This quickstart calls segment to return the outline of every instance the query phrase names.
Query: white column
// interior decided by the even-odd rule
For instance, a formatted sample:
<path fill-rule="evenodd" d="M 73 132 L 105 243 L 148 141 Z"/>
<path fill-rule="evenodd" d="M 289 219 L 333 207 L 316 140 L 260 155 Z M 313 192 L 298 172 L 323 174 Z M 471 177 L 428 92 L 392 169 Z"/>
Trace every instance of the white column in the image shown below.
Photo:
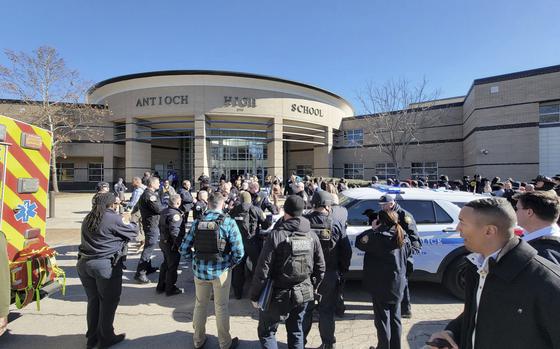
<path fill-rule="evenodd" d="M 332 149 L 333 145 L 333 130 L 331 127 L 327 127 L 324 134 L 325 136 L 324 145 L 317 145 L 314 147 L 313 172 L 314 176 L 332 177 L 333 173 L 332 174 L 333 153 Z"/>
<path fill-rule="evenodd" d="M 151 141 L 138 140 L 137 128 L 138 128 L 137 124 L 138 120 L 130 117 L 126 120 L 125 167 L 125 181 L 130 181 L 135 176 L 142 177 L 143 173 L 151 170 Z M 142 133 L 142 137 L 149 137 L 152 133 Z"/>
<path fill-rule="evenodd" d="M 210 175 L 209 171 L 208 154 L 206 134 L 206 117 L 204 113 L 196 113 L 194 119 L 194 169 L 193 178 L 196 180 L 201 174 Z"/>
<path fill-rule="evenodd" d="M 275 117 L 272 123 L 269 127 L 269 131 L 268 136 L 269 140 L 267 146 L 267 163 L 268 175 L 282 177 L 283 175 L 283 143 L 282 139 L 283 135 L 283 122 L 281 117 Z"/>

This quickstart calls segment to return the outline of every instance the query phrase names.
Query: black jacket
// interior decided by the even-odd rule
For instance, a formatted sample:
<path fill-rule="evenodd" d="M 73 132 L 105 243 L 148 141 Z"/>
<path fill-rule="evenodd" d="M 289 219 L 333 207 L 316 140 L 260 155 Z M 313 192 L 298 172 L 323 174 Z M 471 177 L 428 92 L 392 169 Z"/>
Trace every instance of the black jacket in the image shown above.
<path fill-rule="evenodd" d="M 560 238 L 555 236 L 543 236 L 536 239 L 531 240 L 528 242 L 533 248 L 537 250 L 538 255 L 554 263 L 555 264 L 560 265 Z"/>
<path fill-rule="evenodd" d="M 382 226 L 375 230 L 369 229 L 363 232 L 356 237 L 355 244 L 356 248 L 365 252 L 363 267 L 363 286 L 377 301 L 387 303 L 397 303 L 402 299 L 404 288 L 406 284 L 407 259 L 411 252 L 410 242 L 405 235 L 405 242 L 402 247 L 398 247 L 394 230 Z M 362 238 L 367 235 L 368 237 L 367 243 L 362 243 Z"/>
<path fill-rule="evenodd" d="M 183 212 L 178 208 L 168 207 L 163 209 L 160 215 L 159 230 L 160 228 L 160 241 L 166 243 L 175 248 L 179 247 L 185 234 L 185 232 L 181 230 L 183 219 Z"/>
<path fill-rule="evenodd" d="M 339 271 L 345 274 L 348 270 L 351 262 L 352 250 L 350 242 L 346 234 L 343 223 L 338 220 L 330 213 L 332 221 L 332 240 L 334 244 L 334 248 L 329 255 L 325 255 L 325 250 L 323 250 L 326 266 L 326 271 Z M 313 211 L 303 217 L 308 219 L 311 225 L 316 225 L 326 224 L 329 214 Z"/>
<path fill-rule="evenodd" d="M 123 249 L 124 244 L 136 237 L 138 233 L 138 226 L 134 223 L 125 223 L 121 215 L 110 209 L 107 209 L 104 214 L 98 227 L 97 231 L 87 231 L 83 222 L 81 230 L 81 243 L 79 247 L 79 255 L 85 258 L 92 259 L 107 258 L 111 257 Z"/>
<path fill-rule="evenodd" d="M 399 217 L 399 223 L 404 230 L 407 234 L 411 244 L 412 248 L 417 252 L 421 249 L 422 245 L 421 239 L 418 234 L 417 226 L 414 218 L 409 212 L 403 209 L 397 202 L 392 210 L 396 211 Z"/>
<path fill-rule="evenodd" d="M 560 348 L 560 267 L 537 255 L 537 251 L 524 241 L 515 237 L 504 246 L 497 260 L 491 259 L 489 263 L 489 271 L 484 285 L 477 316 L 476 312 L 476 295 L 479 279 L 476 266 L 470 262 L 465 274 L 466 294 L 464 311 L 459 317 L 449 323 L 446 329 L 452 331 L 460 349 L 473 349 L 472 336 L 475 325 L 475 314 L 477 317 L 475 343 L 475 349 L 495 349 Z"/>
<path fill-rule="evenodd" d="M 143 227 L 146 232 L 158 231 L 159 221 L 159 216 L 163 207 L 161 203 L 157 192 L 151 191 L 150 189 L 146 189 L 141 196 L 138 203 L 142 219 Z"/>
<path fill-rule="evenodd" d="M 183 212 L 183 213 L 188 214 L 192 208 L 194 200 L 192 195 L 190 191 L 183 187 L 181 188 L 180 188 L 178 193 L 181 197 L 181 205 L 180 207 Z"/>
<path fill-rule="evenodd" d="M 253 205 L 254 205 L 260 208 L 263 212 L 267 210 L 267 209 L 274 215 L 278 214 L 278 211 L 276 207 L 273 203 L 271 203 L 267 196 L 267 194 L 263 192 L 258 192 L 260 193 L 250 193 L 251 195 Z"/>
<path fill-rule="evenodd" d="M 279 220 L 276 224 L 268 239 L 266 239 L 255 270 L 250 292 L 250 297 L 252 301 L 258 301 L 260 294 L 270 276 L 274 282 L 276 275 L 280 274 L 279 267 L 283 262 L 278 260 L 279 256 L 277 252 L 280 245 L 285 243 L 289 232 L 299 231 L 300 232 L 307 232 L 314 242 L 313 255 L 307 257 L 308 267 L 312 272 L 310 276 L 315 280 L 315 285 L 317 285 L 322 281 L 325 271 L 325 263 L 320 243 L 316 234 L 311 234 L 309 221 L 301 216 L 287 220 Z"/>
<path fill-rule="evenodd" d="M 234 207 L 228 214 L 236 221 L 245 245 L 246 246 L 247 241 L 255 236 L 259 229 L 268 229 L 272 223 L 266 219 L 266 216 L 260 208 L 255 206 L 250 203 L 241 203 Z"/>

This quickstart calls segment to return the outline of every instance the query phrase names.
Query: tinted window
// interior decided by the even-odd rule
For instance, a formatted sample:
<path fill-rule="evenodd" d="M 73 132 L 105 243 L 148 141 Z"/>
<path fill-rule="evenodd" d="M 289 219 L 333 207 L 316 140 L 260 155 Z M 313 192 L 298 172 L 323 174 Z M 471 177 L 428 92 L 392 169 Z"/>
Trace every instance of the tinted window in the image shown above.
<path fill-rule="evenodd" d="M 378 204 L 378 200 L 361 200 L 350 203 L 346 206 L 348 211 L 348 219 L 347 224 L 357 226 L 366 226 L 369 224 L 368 217 L 362 213 L 368 208 L 378 212 L 380 208 Z"/>
<path fill-rule="evenodd" d="M 408 201 L 398 201 L 399 205 L 404 209 L 410 213 L 418 224 L 436 223 L 436 221 L 432 201 L 406 200 Z"/>
<path fill-rule="evenodd" d="M 453 220 L 444 209 L 443 209 L 436 203 L 434 203 L 434 207 L 436 215 L 436 219 L 438 223 L 451 223 L 454 221 Z"/>

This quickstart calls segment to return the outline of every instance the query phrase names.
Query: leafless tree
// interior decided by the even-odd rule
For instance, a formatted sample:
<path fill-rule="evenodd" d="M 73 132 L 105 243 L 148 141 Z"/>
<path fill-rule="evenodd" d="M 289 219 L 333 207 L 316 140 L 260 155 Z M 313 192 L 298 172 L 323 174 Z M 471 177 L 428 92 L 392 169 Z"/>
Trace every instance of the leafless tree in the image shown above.
<path fill-rule="evenodd" d="M 418 144 L 420 130 L 435 123 L 441 116 L 441 112 L 434 109 L 438 93 L 437 91 L 428 91 L 426 78 L 415 86 L 405 79 L 387 81 L 382 85 L 367 84 L 366 88 L 358 97 L 366 113 L 365 117 L 367 121 L 364 130 L 364 140 L 369 137 L 378 150 L 389 158 L 395 169 L 397 178 L 399 178 L 401 167 L 405 162 L 411 145 Z"/>
<path fill-rule="evenodd" d="M 51 158 L 51 179 L 54 191 L 58 192 L 58 187 L 56 161 L 57 156 L 65 156 L 63 151 L 62 144 L 81 139 L 88 139 L 93 142 L 100 140 L 103 134 L 99 127 L 101 116 L 107 114 L 107 109 L 102 106 L 83 104 L 85 94 L 90 83 L 82 79 L 77 71 L 69 68 L 56 49 L 48 46 L 41 46 L 30 53 L 8 50 L 4 51 L 10 66 L 0 65 L 0 90 L 5 97 L 18 99 L 30 107 L 25 109 L 24 121 L 28 121 L 35 125 L 45 128 L 51 131 L 53 135 L 53 144 Z"/>

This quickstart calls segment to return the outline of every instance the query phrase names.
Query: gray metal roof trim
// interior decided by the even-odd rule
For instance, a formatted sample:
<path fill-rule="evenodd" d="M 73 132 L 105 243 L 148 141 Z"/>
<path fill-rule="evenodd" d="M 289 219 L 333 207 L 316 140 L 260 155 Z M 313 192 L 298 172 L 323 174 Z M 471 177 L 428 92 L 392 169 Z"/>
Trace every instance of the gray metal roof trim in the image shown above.
<path fill-rule="evenodd" d="M 123 75 L 104 80 L 91 87 L 87 92 L 88 96 L 95 90 L 109 84 L 117 82 L 148 77 L 183 75 L 216 75 L 258 79 L 267 80 L 290 84 L 315 90 L 324 93 L 341 100 L 347 104 L 352 108 L 351 104 L 344 98 L 334 93 L 324 89 L 308 84 L 290 80 L 270 76 L 255 74 L 226 71 L 202 70 L 170 70 L 166 71 L 156 71 Z"/>

